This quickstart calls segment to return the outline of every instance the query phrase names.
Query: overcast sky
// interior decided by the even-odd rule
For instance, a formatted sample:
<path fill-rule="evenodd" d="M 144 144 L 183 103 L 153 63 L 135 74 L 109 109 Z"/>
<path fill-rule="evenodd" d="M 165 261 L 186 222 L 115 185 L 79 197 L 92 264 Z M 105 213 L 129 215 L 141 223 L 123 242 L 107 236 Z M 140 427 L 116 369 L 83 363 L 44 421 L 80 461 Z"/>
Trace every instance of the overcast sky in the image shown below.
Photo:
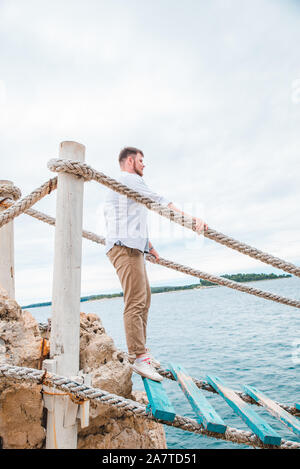
<path fill-rule="evenodd" d="M 59 142 L 66 140 L 78 141 L 86 146 L 86 163 L 116 178 L 119 173 L 117 158 L 120 149 L 128 144 L 144 150 L 146 168 L 143 176 L 149 186 L 189 212 L 205 218 L 209 226 L 270 253 L 296 263 L 300 262 L 299 230 L 300 226 L 300 136 L 299 129 L 300 107 L 300 2 L 296 0 L 151 0 L 0 0 L 0 131 L 1 179 L 11 179 L 26 195 L 54 175 L 47 168 L 47 160 L 58 156 Z M 216 274 L 236 272 L 280 272 L 254 260 L 188 232 L 154 214 L 149 214 L 151 239 L 161 256 Z M 16 298 L 23 303 L 51 299 L 54 237 L 54 229 L 23 214 L 15 220 Z M 120 289 L 118 279 L 102 247 L 83 240 L 82 295 Z M 93 182 L 85 183 L 84 228 L 105 236 L 103 209 L 106 189 Z M 151 284 L 172 283 L 172 279 L 185 281 L 185 276 L 162 267 L 148 265 Z M 34 207 L 55 217 L 55 192 Z"/>

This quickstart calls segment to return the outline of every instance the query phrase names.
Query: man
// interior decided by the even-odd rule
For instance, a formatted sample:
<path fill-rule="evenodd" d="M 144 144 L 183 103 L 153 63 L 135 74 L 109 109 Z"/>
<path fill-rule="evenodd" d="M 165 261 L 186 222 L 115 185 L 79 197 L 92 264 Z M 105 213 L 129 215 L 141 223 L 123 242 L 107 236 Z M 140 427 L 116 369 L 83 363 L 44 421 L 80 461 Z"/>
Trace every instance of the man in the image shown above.
<path fill-rule="evenodd" d="M 151 293 L 145 265 L 144 253 L 149 253 L 159 260 L 159 255 L 149 240 L 147 222 L 147 207 L 115 192 L 110 190 L 107 197 L 104 211 L 105 215 L 107 232 L 106 241 L 106 254 L 115 268 L 124 293 L 124 322 L 127 345 L 130 359 L 134 361 L 132 369 L 140 375 L 156 381 L 163 381 L 162 377 L 154 368 L 160 366 L 159 362 L 153 358 L 146 347 L 147 331 L 147 321 L 151 298 Z M 142 151 L 133 147 L 126 147 L 120 152 L 119 161 L 121 172 L 119 182 L 161 204 L 166 205 L 171 209 L 185 215 L 167 199 L 151 191 L 143 180 L 144 164 L 144 155 Z M 207 229 L 207 225 L 200 218 L 194 218 L 197 232 Z"/>

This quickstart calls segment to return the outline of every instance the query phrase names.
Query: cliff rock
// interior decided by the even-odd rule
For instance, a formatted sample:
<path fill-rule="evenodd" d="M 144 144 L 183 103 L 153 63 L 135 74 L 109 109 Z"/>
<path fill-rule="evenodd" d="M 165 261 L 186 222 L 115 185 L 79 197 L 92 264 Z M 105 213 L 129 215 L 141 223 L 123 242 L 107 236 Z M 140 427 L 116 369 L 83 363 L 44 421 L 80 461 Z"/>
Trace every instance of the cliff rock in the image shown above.
<path fill-rule="evenodd" d="M 81 313 L 80 320 L 80 367 L 84 372 L 91 375 L 93 387 L 98 387 L 109 392 L 145 403 L 147 402 L 145 392 L 132 392 L 131 369 L 125 355 L 116 348 L 112 339 L 107 335 L 99 317 L 94 314 Z M 46 412 L 43 406 L 41 390 L 41 386 L 9 379 L 0 380 L 0 447 L 7 448 L 45 448 L 45 443 Z M 103 449 L 126 448 L 167 448 L 163 426 L 154 422 L 135 417 L 122 416 L 122 412 L 107 405 L 90 402 L 90 425 L 82 430 L 78 422 L 78 449 L 92 448 Z M 44 333 L 30 312 L 21 310 L 17 302 L 7 297 L 7 292 L 0 287 L 0 363 L 37 368 L 41 365 L 41 344 Z"/>

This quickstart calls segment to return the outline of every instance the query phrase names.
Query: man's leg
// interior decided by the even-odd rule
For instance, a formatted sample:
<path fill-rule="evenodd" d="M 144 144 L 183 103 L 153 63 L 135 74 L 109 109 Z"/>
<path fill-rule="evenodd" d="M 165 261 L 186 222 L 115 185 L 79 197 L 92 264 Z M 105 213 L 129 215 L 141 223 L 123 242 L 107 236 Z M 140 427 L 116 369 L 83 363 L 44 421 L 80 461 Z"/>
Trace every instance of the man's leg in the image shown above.
<path fill-rule="evenodd" d="M 108 256 L 116 270 L 124 293 L 124 322 L 127 345 L 129 354 L 138 356 L 146 353 L 145 342 L 145 330 L 147 319 L 148 311 L 146 307 L 148 303 L 145 273 L 144 256 L 140 251 L 122 246 L 115 246 L 108 252 Z"/>
<path fill-rule="evenodd" d="M 145 346 L 146 340 L 146 336 L 147 320 L 151 294 L 150 288 L 146 272 L 143 253 L 135 249 L 128 248 L 124 246 L 114 246 L 108 253 L 109 258 L 116 269 L 118 275 L 123 289 L 125 306 L 124 311 L 124 321 L 127 345 L 130 357 L 137 357 L 132 367 L 134 371 L 144 377 L 157 381 L 162 381 L 163 377 L 155 371 L 151 363 Z"/>
<path fill-rule="evenodd" d="M 147 334 L 147 327 L 148 315 L 151 302 L 151 291 L 149 282 L 147 274 L 145 262 L 144 263 L 144 274 L 146 290 L 146 302 L 142 317 L 143 323 L 144 336 L 145 340 L 145 344 L 146 344 Z"/>
<path fill-rule="evenodd" d="M 148 314 L 151 302 L 151 288 L 150 288 L 145 262 L 144 265 L 145 273 L 146 285 L 146 289 L 147 293 L 146 300 L 146 306 L 143 313 L 143 325 L 144 331 L 145 343 L 146 345 L 147 333 L 147 326 Z M 146 347 L 146 351 L 151 363 L 154 368 L 160 368 L 161 366 L 160 362 L 152 356 L 151 352 L 150 354 L 150 349 Z"/>

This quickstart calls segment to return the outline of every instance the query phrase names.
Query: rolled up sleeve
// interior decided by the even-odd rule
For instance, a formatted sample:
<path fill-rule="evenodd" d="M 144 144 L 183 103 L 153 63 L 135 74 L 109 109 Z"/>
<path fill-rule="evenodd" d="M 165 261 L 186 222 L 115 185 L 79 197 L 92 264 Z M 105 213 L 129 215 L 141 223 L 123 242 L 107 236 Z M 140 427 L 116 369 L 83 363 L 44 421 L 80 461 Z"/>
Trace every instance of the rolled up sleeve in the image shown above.
<path fill-rule="evenodd" d="M 154 200 L 154 201 L 163 205 L 168 205 L 171 201 L 163 196 L 158 194 L 154 192 L 150 189 L 142 178 L 140 178 L 136 180 L 136 182 L 135 187 L 131 188 L 133 189 L 145 196 L 150 198 Z"/>

